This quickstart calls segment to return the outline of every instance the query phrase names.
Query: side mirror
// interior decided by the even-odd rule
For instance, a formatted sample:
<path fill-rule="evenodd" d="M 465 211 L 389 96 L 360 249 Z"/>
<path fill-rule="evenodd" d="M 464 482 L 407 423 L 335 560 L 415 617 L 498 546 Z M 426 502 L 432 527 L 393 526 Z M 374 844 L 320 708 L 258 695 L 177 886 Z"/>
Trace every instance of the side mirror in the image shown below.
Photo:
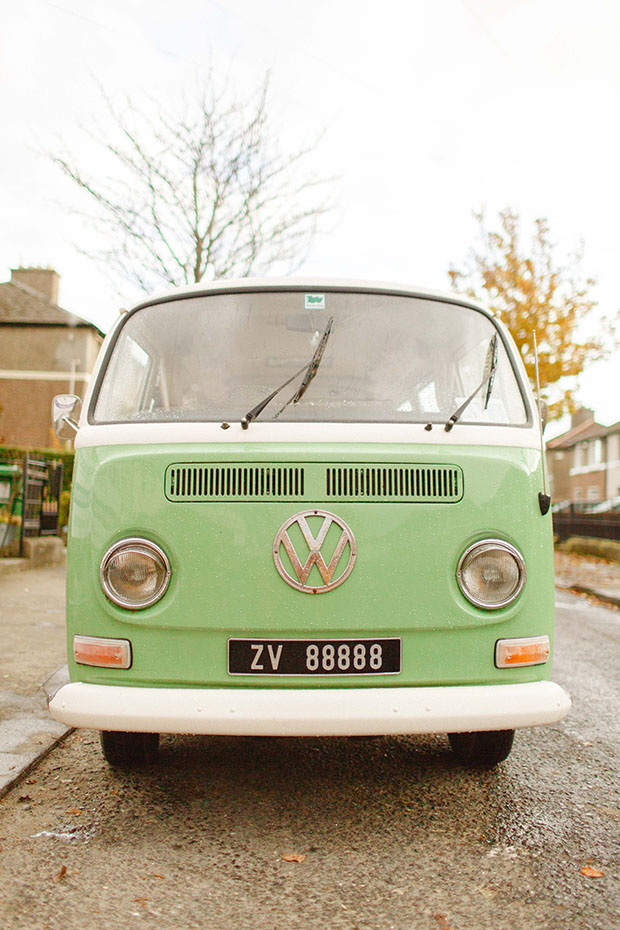
<path fill-rule="evenodd" d="M 52 420 L 54 430 L 58 438 L 62 440 L 73 439 L 78 431 L 78 421 L 81 409 L 81 400 L 77 395 L 64 394 L 55 396 L 52 402 Z"/>
<path fill-rule="evenodd" d="M 548 405 L 546 401 L 540 399 L 540 401 L 541 430 L 544 432 L 548 421 Z"/>

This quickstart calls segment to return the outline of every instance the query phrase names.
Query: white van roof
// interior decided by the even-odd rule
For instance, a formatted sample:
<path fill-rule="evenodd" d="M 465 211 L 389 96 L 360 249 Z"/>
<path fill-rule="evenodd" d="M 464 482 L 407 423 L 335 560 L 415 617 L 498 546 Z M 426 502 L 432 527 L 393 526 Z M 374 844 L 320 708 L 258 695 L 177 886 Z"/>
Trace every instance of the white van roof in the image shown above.
<path fill-rule="evenodd" d="M 141 307 L 150 304 L 187 297 L 212 294 L 261 290 L 297 290 L 304 291 L 331 290 L 397 294 L 439 300 L 464 305 L 490 313 L 484 306 L 469 297 L 452 292 L 437 290 L 407 284 L 344 278 L 288 276 L 286 277 L 249 277 L 234 279 L 223 279 L 183 286 L 156 293 L 136 305 Z"/>

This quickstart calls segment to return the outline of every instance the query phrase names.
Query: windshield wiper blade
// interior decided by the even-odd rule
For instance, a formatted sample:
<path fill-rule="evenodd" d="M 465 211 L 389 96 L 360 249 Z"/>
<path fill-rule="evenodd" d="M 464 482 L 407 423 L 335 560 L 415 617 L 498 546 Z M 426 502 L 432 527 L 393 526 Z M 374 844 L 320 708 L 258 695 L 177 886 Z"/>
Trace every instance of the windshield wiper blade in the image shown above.
<path fill-rule="evenodd" d="M 330 334 L 333 321 L 333 316 L 329 321 L 317 348 L 309 364 L 303 366 L 248 412 L 241 420 L 242 429 L 248 429 L 249 423 L 257 418 L 274 397 L 278 394 L 301 374 L 306 372 L 297 391 L 281 409 L 276 416 L 280 414 L 290 402 L 297 403 L 316 374 L 326 345 Z"/>
<path fill-rule="evenodd" d="M 473 392 L 455 412 L 446 423 L 444 428 L 446 432 L 449 432 L 462 415 L 471 402 L 486 384 L 487 388 L 484 405 L 485 410 L 488 405 L 492 390 L 497 366 L 498 352 L 497 334 L 494 334 L 490 341 L 487 352 L 484 369 L 483 379 Z"/>
<path fill-rule="evenodd" d="M 243 429 L 247 429 L 250 422 L 257 418 L 263 410 L 271 401 L 274 397 L 303 372 L 308 368 L 305 364 L 294 374 L 248 412 L 241 420 L 241 425 Z"/>
<path fill-rule="evenodd" d="M 297 404 L 316 375 L 324 353 L 331 332 L 333 321 L 333 317 L 329 319 L 328 323 L 315 352 L 307 368 L 306 373 L 296 393 L 283 405 L 274 418 L 277 418 L 290 403 Z"/>

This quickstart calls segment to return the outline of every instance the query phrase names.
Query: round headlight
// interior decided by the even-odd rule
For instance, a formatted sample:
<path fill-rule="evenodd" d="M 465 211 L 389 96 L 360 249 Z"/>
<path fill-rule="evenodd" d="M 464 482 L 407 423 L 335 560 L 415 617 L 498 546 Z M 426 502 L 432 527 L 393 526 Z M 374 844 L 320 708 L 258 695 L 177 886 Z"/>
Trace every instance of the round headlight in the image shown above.
<path fill-rule="evenodd" d="M 100 578 L 103 589 L 107 597 L 117 605 L 134 610 L 142 609 L 152 605 L 162 597 L 167 589 L 170 577 L 170 567 L 167 557 L 161 548 L 146 539 L 130 538 L 116 543 L 105 554 L 100 565 Z"/>
<path fill-rule="evenodd" d="M 477 543 L 465 551 L 460 560 L 456 573 L 459 586 L 466 598 L 475 605 L 487 609 L 497 609 L 512 603 L 520 593 L 525 582 L 526 571 L 523 558 L 517 549 L 504 541 L 491 539 Z"/>

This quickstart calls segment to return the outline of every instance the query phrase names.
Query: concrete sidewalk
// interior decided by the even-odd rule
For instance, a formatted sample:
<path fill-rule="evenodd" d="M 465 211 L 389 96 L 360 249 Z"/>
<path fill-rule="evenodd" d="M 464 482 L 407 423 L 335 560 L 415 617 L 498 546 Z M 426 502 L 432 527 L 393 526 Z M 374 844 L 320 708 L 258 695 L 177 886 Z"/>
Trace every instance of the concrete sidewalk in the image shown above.
<path fill-rule="evenodd" d="M 65 609 L 65 565 L 35 569 L 26 559 L 0 559 L 0 614 L 5 647 L 0 656 L 0 797 L 69 732 L 69 728 L 53 720 L 47 711 L 47 698 L 67 679 L 64 613 Z M 556 556 L 556 587 L 596 597 L 609 605 L 620 606 L 620 564 L 558 552 Z"/>
<path fill-rule="evenodd" d="M 33 569 L 29 560 L 13 559 L 0 559 L 0 614 L 4 648 L 0 654 L 0 797 L 68 732 L 68 728 L 52 719 L 47 710 L 47 694 L 52 692 L 67 679 L 65 636 L 65 565 Z"/>

